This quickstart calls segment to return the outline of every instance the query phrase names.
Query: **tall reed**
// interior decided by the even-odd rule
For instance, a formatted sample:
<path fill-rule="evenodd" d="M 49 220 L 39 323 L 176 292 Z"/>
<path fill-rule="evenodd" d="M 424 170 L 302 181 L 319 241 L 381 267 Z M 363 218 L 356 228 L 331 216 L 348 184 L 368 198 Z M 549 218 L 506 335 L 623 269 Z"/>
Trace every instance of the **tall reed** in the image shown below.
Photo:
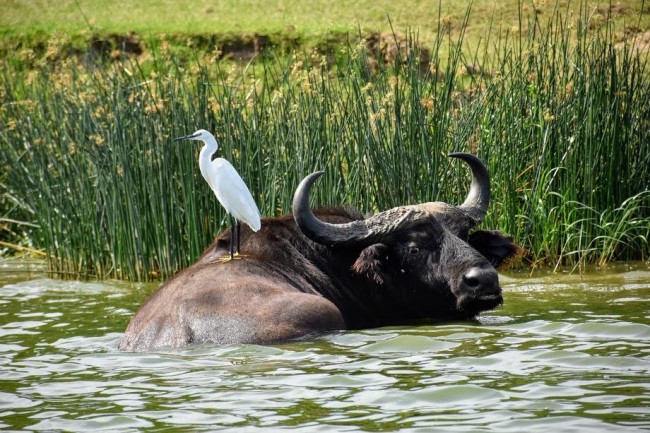
<path fill-rule="evenodd" d="M 12 63 L 5 60 L 0 109 L 3 190 L 23 209 L 23 217 L 40 228 L 31 231 L 33 245 L 47 250 L 53 272 L 143 280 L 165 278 L 191 263 L 227 223 L 226 215 L 200 176 L 197 165 L 199 144 L 173 143 L 170 139 L 203 128 L 214 131 L 220 143 L 220 154 L 233 162 L 253 193 L 264 216 L 289 212 L 293 191 L 304 175 L 321 168 L 327 172 L 314 189 L 314 204 L 347 204 L 371 212 L 409 203 L 436 200 L 460 202 L 468 185 L 467 168 L 444 156 L 451 151 L 474 152 L 488 164 L 493 181 L 493 203 L 484 225 L 511 233 L 528 250 L 527 260 L 536 265 L 557 265 L 647 258 L 650 248 L 650 78 L 646 53 L 625 45 L 619 47 L 609 26 L 591 33 L 586 9 L 574 18 L 559 8 L 547 26 L 522 22 L 517 30 L 496 29 L 486 37 L 491 46 L 476 47 L 470 57 L 463 48 L 462 31 L 453 38 L 442 29 L 429 48 L 429 59 L 412 38 L 391 60 L 369 49 L 363 39 L 334 53 L 297 52 L 290 56 L 270 54 L 245 66 L 216 62 L 210 53 L 196 53 L 196 58 L 181 61 L 162 46 L 148 59 L 115 61 L 107 65 L 75 60 L 33 71 L 27 76 L 12 72 Z"/>

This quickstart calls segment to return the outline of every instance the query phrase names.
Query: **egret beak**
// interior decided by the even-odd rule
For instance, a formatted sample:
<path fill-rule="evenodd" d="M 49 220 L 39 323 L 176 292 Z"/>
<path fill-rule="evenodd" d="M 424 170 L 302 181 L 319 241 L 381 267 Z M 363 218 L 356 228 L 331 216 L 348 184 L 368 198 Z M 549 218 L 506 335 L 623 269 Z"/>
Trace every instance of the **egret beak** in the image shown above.
<path fill-rule="evenodd" d="M 173 141 L 187 140 L 191 140 L 194 139 L 200 135 L 200 133 L 194 133 L 192 134 L 180 137 L 174 138 Z"/>

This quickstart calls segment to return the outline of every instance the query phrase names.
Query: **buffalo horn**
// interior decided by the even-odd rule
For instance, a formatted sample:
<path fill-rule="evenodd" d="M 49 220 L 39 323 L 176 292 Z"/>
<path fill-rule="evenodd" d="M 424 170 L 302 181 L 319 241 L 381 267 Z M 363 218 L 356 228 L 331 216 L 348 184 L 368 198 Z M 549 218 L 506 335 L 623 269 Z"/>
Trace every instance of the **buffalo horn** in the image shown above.
<path fill-rule="evenodd" d="M 472 172 L 472 179 L 470 189 L 464 203 L 457 207 L 477 224 L 483 221 L 490 201 L 490 181 L 488 171 L 486 167 L 481 160 L 472 154 L 458 152 L 447 155 L 450 157 L 459 158 L 469 165 Z"/>
<path fill-rule="evenodd" d="M 369 244 L 383 239 L 407 223 L 427 216 L 426 212 L 412 208 L 396 208 L 376 214 L 366 219 L 339 224 L 328 223 L 320 220 L 314 215 L 309 206 L 309 192 L 312 185 L 324 172 L 317 171 L 304 178 L 296 190 L 293 201 L 293 216 L 301 231 L 309 238 L 318 243 L 330 246 L 360 244 Z"/>

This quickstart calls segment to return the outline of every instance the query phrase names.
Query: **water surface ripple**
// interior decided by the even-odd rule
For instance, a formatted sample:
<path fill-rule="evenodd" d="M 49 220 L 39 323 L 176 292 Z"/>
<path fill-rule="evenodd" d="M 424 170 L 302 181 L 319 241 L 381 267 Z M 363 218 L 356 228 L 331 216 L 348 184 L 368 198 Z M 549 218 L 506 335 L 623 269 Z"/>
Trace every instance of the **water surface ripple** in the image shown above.
<path fill-rule="evenodd" d="M 650 271 L 647 264 L 627 264 L 582 276 L 555 274 L 533 276 L 510 274 L 500 277 L 505 293 L 505 306 L 472 322 L 426 324 L 325 334 L 315 338 L 268 346 L 244 345 L 194 347 L 186 350 L 138 354 L 117 352 L 116 346 L 131 315 L 155 285 L 138 285 L 119 282 L 82 282 L 47 279 L 39 273 L 0 269 L 0 429 L 45 431 L 151 431 L 174 430 L 246 432 L 291 430 L 317 432 L 384 431 L 421 432 L 650 432 L 650 316 L 647 299 L 650 294 Z"/>

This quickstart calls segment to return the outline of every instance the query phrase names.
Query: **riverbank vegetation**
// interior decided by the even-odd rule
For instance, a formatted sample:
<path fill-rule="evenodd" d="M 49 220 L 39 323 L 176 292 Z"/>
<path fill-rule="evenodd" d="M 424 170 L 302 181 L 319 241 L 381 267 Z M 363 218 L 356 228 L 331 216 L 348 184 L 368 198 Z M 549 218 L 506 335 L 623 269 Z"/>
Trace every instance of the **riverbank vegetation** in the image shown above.
<path fill-rule="evenodd" d="M 494 199 L 483 227 L 500 229 L 514 236 L 527 251 L 523 263 L 530 266 L 602 264 L 619 259 L 648 259 L 650 248 L 650 81 L 647 47 L 634 38 L 622 39 L 610 19 L 594 24 L 593 10 L 584 4 L 574 12 L 558 6 L 546 20 L 518 20 L 514 26 L 490 25 L 483 37 L 467 42 L 464 31 L 472 14 L 469 10 L 455 28 L 440 26 L 426 41 L 415 33 L 359 34 L 337 44 L 276 48 L 260 46 L 226 62 L 219 40 L 188 37 L 186 46 L 178 48 L 178 36 L 161 35 L 137 52 L 125 51 L 126 39 L 100 46 L 102 55 L 83 51 L 70 56 L 70 38 L 50 39 L 45 47 L 16 49 L 2 57 L 0 124 L 3 248 L 45 251 L 52 270 L 66 275 L 108 277 L 142 280 L 164 278 L 190 264 L 229 221 L 201 177 L 196 162 L 199 146 L 170 140 L 203 127 L 214 132 L 221 145 L 220 154 L 232 161 L 252 191 L 265 217 L 289 211 L 294 188 L 305 175 L 321 168 L 327 172 L 314 190 L 314 204 L 349 204 L 369 213 L 399 205 L 438 200 L 458 203 L 463 199 L 469 180 L 466 166 L 444 156 L 453 150 L 475 153 L 489 165 Z"/>
<path fill-rule="evenodd" d="M 217 41 L 224 49 L 229 45 L 244 45 L 258 35 L 260 43 L 281 46 L 321 47 L 330 42 L 343 43 L 353 34 L 390 33 L 394 30 L 405 33 L 410 28 L 418 33 L 420 40 L 428 43 L 437 37 L 441 28 L 448 31 L 453 39 L 462 32 L 464 40 L 469 46 L 475 47 L 489 36 L 495 38 L 494 28 L 517 30 L 520 25 L 538 24 L 544 27 L 560 12 L 573 21 L 580 17 L 588 19 L 588 29 L 596 29 L 607 23 L 613 24 L 620 33 L 616 38 L 624 39 L 650 28 L 650 11 L 646 0 L 628 0 L 616 2 L 588 2 L 581 0 L 489 1 L 468 2 L 463 0 L 410 1 L 398 0 L 358 0 L 354 2 L 334 2 L 327 0 L 277 0 L 273 2 L 237 1 L 178 0 L 173 2 L 142 0 L 127 3 L 104 0 L 62 0 L 55 3 L 45 0 L 21 0 L 8 3 L 0 16 L 0 34 L 5 39 L 36 47 L 47 47 L 53 34 L 68 39 L 67 49 L 77 51 L 108 44 L 120 45 L 124 41 L 147 43 L 147 35 L 165 35 L 182 45 L 192 36 L 196 44 L 203 40 Z M 467 4 L 471 4 L 472 13 L 466 17 Z"/>

